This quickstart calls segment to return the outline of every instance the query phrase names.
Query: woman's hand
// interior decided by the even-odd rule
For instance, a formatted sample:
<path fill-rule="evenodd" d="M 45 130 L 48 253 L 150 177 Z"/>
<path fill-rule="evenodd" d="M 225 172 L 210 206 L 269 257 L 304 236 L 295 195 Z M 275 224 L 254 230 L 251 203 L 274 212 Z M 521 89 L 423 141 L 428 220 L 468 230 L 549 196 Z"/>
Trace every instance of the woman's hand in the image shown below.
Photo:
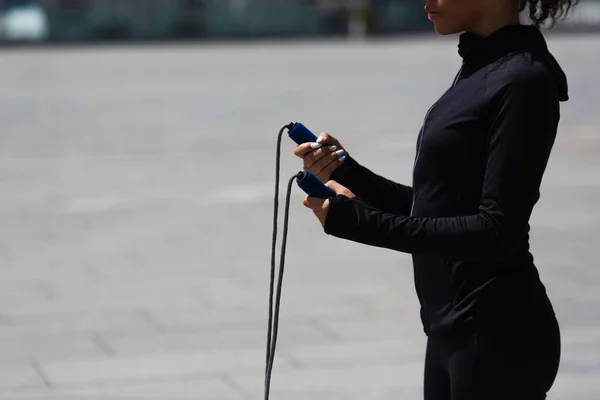
<path fill-rule="evenodd" d="M 306 196 L 303 203 L 306 207 L 312 209 L 314 213 L 317 217 L 324 228 L 327 216 L 329 204 L 329 199 L 324 199 Z M 343 195 L 349 198 L 354 198 L 355 196 L 350 190 L 345 187 L 334 181 L 329 181 L 325 184 L 338 195 Z"/>
<path fill-rule="evenodd" d="M 294 151 L 295 155 L 303 159 L 303 167 L 305 171 L 309 171 L 324 183 L 330 180 L 331 173 L 340 165 L 342 164 L 346 157 L 346 152 L 342 147 L 338 140 L 328 134 L 328 133 L 324 132 L 320 134 L 317 142 L 307 143 L 302 144 L 296 147 Z"/>

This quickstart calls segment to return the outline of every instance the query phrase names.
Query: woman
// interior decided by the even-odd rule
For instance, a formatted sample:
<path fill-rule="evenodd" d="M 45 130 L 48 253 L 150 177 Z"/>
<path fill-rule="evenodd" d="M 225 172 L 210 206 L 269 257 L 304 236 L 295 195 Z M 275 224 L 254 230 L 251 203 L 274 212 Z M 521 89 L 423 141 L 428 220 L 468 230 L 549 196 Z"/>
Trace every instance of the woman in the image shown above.
<path fill-rule="evenodd" d="M 425 361 L 424 392 L 426 400 L 459 399 L 544 400 L 556 377 L 560 356 L 559 326 L 529 249 L 529 220 L 554 141 L 559 120 L 559 102 L 568 100 L 566 77 L 548 49 L 538 26 L 549 20 L 553 22 L 577 0 L 491 0 L 430 0 L 425 8 L 438 33 L 443 35 L 461 32 L 458 51 L 463 60 L 462 67 L 451 86 L 429 110 L 418 138 L 412 186 L 395 183 L 372 172 L 353 159 L 336 139 L 324 133 L 317 142 L 298 146 L 294 153 L 303 159 L 304 169 L 312 172 L 336 192 L 336 196 L 325 200 L 307 197 L 303 204 L 313 210 L 327 234 L 365 244 L 412 254 L 416 289 L 421 306 L 421 319 L 428 338 Z M 520 25 L 518 13 L 526 7 L 534 25 Z"/>

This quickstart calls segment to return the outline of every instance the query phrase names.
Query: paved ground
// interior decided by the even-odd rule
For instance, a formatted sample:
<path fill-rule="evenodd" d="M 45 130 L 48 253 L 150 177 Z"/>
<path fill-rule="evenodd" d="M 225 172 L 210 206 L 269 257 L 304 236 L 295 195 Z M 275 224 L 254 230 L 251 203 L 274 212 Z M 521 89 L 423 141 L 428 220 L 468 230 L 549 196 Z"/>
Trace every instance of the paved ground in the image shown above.
<path fill-rule="evenodd" d="M 0 189 L 0 399 L 260 399 L 262 392 L 272 214 L 275 137 L 280 125 L 299 119 L 316 131 L 329 130 L 364 164 L 390 178 L 409 183 L 416 135 L 425 111 L 452 79 L 459 65 L 454 39 L 392 40 L 375 44 L 324 43 L 156 47 L 5 51 L 0 54 Z M 294 191 L 278 354 L 273 379 L 273 400 L 420 399 L 424 345 L 408 255 L 355 245 L 324 236 L 313 216 L 301 205 L 302 193 Z M 600 36 L 550 37 L 550 45 L 570 77 L 572 100 L 564 106 L 561 130 L 533 219 L 533 250 L 563 326 L 564 350 L 561 372 L 550 399 L 591 400 L 600 398 L 600 276 L 598 246 L 600 238 L 600 152 L 598 75 Z M 300 168 L 289 141 L 284 141 L 284 180 Z"/>

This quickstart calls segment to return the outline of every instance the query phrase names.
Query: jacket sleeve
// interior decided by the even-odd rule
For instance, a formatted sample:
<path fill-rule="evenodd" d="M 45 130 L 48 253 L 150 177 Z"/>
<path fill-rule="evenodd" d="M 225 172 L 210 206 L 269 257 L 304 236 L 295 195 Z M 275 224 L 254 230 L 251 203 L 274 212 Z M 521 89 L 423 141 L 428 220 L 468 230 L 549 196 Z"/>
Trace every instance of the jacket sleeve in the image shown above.
<path fill-rule="evenodd" d="M 453 217 L 412 217 L 381 211 L 357 199 L 352 199 L 339 195 L 331 199 L 324 229 L 327 234 L 366 244 L 413 254 L 417 253 L 436 255 L 449 260 L 478 261 L 495 261 L 511 255 L 528 231 L 530 214 L 539 197 L 539 188 L 555 138 L 559 116 L 559 104 L 554 82 L 539 74 L 512 78 L 512 82 L 504 88 L 493 110 L 488 135 L 486 168 L 478 212 L 472 215 Z"/>
<path fill-rule="evenodd" d="M 341 184 L 349 189 L 358 197 L 371 206 L 382 211 L 402 215 L 409 215 L 412 205 L 413 192 L 412 188 L 392 181 L 376 174 L 360 164 L 349 155 L 343 164 L 335 169 L 331 175 L 331 179 Z"/>

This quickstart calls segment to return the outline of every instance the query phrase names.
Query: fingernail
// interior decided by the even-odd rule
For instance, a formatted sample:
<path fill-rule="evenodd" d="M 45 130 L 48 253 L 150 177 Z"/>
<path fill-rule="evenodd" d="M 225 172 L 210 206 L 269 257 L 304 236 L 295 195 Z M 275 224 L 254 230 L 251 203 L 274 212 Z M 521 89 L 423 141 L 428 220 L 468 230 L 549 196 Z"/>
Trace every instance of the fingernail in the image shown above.
<path fill-rule="evenodd" d="M 337 146 L 333 145 L 334 146 L 330 146 L 329 149 L 331 151 L 335 151 L 337 148 Z"/>
<path fill-rule="evenodd" d="M 336 151 L 336 153 L 338 156 L 342 156 L 343 155 L 345 151 L 344 149 L 339 149 L 341 150 Z"/>
<path fill-rule="evenodd" d="M 324 139 L 324 138 L 323 136 L 319 136 L 317 140 L 317 143 L 321 143 Z"/>
<path fill-rule="evenodd" d="M 346 159 L 346 156 L 343 156 L 339 158 L 339 161 L 342 162 Z"/>
<path fill-rule="evenodd" d="M 312 143 L 311 146 L 311 148 L 316 149 L 321 147 L 323 145 L 320 143 Z"/>

